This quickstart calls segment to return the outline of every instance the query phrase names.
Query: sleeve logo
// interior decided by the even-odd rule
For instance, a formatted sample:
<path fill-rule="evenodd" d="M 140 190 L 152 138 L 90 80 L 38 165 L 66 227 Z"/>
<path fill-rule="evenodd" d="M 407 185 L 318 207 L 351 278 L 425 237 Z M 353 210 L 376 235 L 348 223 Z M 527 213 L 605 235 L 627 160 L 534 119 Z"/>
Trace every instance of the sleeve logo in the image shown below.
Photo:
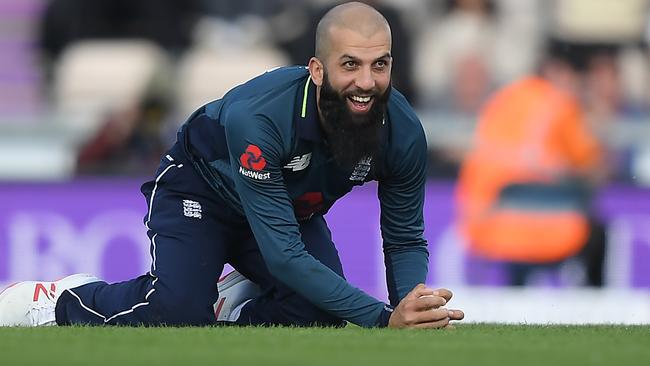
<path fill-rule="evenodd" d="M 250 144 L 239 158 L 241 165 L 239 169 L 239 173 L 247 177 L 258 180 L 266 180 L 270 178 L 270 172 L 262 172 L 262 171 L 266 165 L 266 161 L 262 155 L 262 151 L 258 146 Z"/>
<path fill-rule="evenodd" d="M 240 156 L 240 161 L 242 166 L 247 169 L 251 169 L 257 171 L 261 171 L 266 165 L 266 160 L 262 157 L 262 153 L 259 147 L 251 144 L 247 147 L 245 152 Z"/>

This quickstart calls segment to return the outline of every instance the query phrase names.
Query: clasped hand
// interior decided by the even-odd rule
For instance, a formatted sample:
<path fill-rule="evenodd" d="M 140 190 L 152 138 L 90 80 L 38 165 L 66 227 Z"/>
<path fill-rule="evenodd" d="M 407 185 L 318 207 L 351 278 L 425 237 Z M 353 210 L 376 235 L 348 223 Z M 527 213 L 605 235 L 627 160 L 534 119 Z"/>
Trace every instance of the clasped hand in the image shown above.
<path fill-rule="evenodd" d="M 419 284 L 406 296 L 401 301 L 395 308 L 389 320 L 389 327 L 394 328 L 449 328 L 453 327 L 450 322 L 454 320 L 461 320 L 465 317 L 463 311 L 455 309 L 448 309 L 444 306 L 451 300 L 453 293 L 447 289 L 432 289 L 427 287 L 423 284 Z"/>

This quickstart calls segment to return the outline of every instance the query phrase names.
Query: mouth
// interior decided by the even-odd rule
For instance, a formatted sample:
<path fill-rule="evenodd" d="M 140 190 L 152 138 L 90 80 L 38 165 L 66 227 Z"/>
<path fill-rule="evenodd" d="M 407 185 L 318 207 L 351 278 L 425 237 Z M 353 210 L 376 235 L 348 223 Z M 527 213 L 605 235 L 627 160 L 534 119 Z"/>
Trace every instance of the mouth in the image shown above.
<path fill-rule="evenodd" d="M 369 111 L 371 107 L 374 100 L 374 96 L 367 96 L 351 95 L 346 98 L 347 99 L 347 103 L 351 111 L 355 113 L 365 113 Z"/>

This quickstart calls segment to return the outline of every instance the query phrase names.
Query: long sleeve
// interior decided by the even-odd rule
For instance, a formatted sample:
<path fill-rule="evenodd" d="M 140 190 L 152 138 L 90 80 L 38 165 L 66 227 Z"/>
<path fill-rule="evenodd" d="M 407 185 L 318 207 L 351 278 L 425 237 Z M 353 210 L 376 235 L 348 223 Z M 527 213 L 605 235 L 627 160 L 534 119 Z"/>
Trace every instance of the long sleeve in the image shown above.
<path fill-rule="evenodd" d="M 262 255 L 271 274 L 318 307 L 334 315 L 364 327 L 380 326 L 385 317 L 385 304 L 354 287 L 327 267 L 318 261 L 307 252 L 302 241 L 290 198 L 282 174 L 283 159 L 286 154 L 290 144 L 284 141 L 273 122 L 261 115 L 253 115 L 244 108 L 232 107 L 229 113 L 226 134 L 235 186 L 240 198 L 243 209 L 257 241 Z"/>
<path fill-rule="evenodd" d="M 420 126 L 416 138 L 404 139 L 408 143 L 401 146 L 397 152 L 387 157 L 388 173 L 386 177 L 379 182 L 379 197 L 381 204 L 381 226 L 386 269 L 386 276 L 390 302 L 395 305 L 419 283 L 425 283 L 428 266 L 428 254 L 427 243 L 424 237 L 424 223 L 423 216 L 424 194 L 426 175 L 426 140 Z"/>

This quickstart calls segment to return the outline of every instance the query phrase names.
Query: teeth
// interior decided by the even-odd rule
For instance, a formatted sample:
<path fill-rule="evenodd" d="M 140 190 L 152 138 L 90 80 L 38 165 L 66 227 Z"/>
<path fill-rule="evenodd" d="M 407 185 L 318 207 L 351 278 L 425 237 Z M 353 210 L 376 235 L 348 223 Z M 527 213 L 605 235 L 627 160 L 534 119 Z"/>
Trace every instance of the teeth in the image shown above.
<path fill-rule="evenodd" d="M 357 102 L 364 103 L 366 103 L 370 101 L 371 97 L 369 96 L 365 97 L 355 96 L 351 96 L 351 99 Z"/>

